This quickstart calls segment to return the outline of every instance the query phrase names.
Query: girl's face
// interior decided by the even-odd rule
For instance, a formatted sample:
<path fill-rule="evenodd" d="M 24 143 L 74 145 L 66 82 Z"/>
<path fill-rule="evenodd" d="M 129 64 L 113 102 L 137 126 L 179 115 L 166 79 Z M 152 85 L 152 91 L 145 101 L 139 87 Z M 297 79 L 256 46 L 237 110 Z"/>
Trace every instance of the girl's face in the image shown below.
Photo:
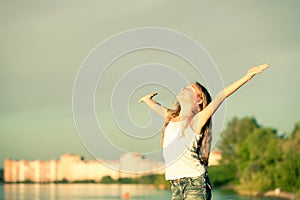
<path fill-rule="evenodd" d="M 177 98 L 181 106 L 187 106 L 189 105 L 193 106 L 198 103 L 200 97 L 199 96 L 200 92 L 198 88 L 195 84 L 190 84 L 185 87 L 181 89 L 177 95 Z"/>

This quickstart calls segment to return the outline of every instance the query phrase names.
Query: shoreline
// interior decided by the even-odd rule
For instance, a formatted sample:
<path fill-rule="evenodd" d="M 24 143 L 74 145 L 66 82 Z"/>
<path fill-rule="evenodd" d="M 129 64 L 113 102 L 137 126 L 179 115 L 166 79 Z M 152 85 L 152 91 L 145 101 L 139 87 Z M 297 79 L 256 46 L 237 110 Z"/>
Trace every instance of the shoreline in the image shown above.
<path fill-rule="evenodd" d="M 219 187 L 219 189 L 224 190 L 229 190 L 233 191 L 238 194 L 243 196 L 252 197 L 271 197 L 288 200 L 295 200 L 300 199 L 300 196 L 296 193 L 281 191 L 281 189 L 277 188 L 274 190 L 263 192 L 252 191 L 242 190 L 237 189 L 237 187 L 233 185 L 229 184 L 224 186 Z"/>
<path fill-rule="evenodd" d="M 283 199 L 290 200 L 295 200 L 300 199 L 300 196 L 295 193 L 288 192 L 284 191 L 281 191 L 278 187 L 277 189 L 265 192 L 261 192 L 245 191 L 238 191 L 237 190 L 238 194 L 245 196 L 258 197 L 271 197 Z"/>
<path fill-rule="evenodd" d="M 26 184 L 31 185 L 29 184 L 35 185 L 33 184 L 42 185 L 63 185 L 80 184 L 94 184 L 111 185 L 152 185 L 152 186 L 161 190 L 165 190 L 168 189 L 168 185 L 164 184 L 146 183 L 133 183 L 135 182 L 129 183 L 131 182 L 125 183 L 118 182 L 110 183 L 94 182 L 90 182 L 86 181 L 88 182 L 0 182 L 0 185 L 3 185 L 8 184 L 6 185 L 15 184 Z"/>
<path fill-rule="evenodd" d="M 232 191 L 237 194 L 242 196 L 253 197 L 271 197 L 288 200 L 295 200 L 300 199 L 300 197 L 298 194 L 284 191 L 281 191 L 278 187 L 274 190 L 263 192 L 251 191 L 243 190 L 239 190 L 233 185 L 229 184 L 220 187 L 216 187 L 217 189 L 225 191 Z M 111 185 L 115 184 L 120 185 L 126 185 L 130 184 L 135 185 L 153 185 L 153 186 L 163 190 L 167 189 L 166 185 L 162 184 L 158 185 L 147 183 L 108 183 L 94 182 L 90 182 L 86 181 L 88 182 L 0 182 L 0 185 L 11 184 L 38 184 L 42 185 L 53 184 L 67 184 L 65 185 L 72 184 L 98 184 Z"/>

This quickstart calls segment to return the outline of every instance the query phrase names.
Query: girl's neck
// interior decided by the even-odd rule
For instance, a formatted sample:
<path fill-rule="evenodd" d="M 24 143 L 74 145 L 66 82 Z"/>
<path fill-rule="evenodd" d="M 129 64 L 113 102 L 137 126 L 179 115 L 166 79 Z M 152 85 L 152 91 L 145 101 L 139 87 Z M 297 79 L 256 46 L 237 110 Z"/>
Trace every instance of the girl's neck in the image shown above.
<path fill-rule="evenodd" d="M 180 112 L 179 115 L 173 118 L 172 121 L 176 122 L 181 121 L 187 120 L 188 119 L 194 116 L 194 114 L 190 112 L 188 113 L 184 113 Z"/>

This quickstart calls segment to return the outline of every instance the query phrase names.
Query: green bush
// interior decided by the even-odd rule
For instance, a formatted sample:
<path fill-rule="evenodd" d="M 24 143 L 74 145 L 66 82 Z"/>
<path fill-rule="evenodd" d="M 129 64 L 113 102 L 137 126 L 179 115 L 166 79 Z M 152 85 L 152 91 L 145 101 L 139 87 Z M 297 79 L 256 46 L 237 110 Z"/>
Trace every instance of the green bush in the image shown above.
<path fill-rule="evenodd" d="M 54 181 L 54 183 L 61 184 L 65 184 L 69 183 L 69 181 L 65 179 L 61 179 L 63 180 Z"/>
<path fill-rule="evenodd" d="M 101 180 L 100 184 L 101 183 L 108 184 L 116 183 L 116 179 L 115 181 L 111 176 L 104 176 Z"/>
<path fill-rule="evenodd" d="M 77 180 L 73 182 L 71 183 L 96 183 L 96 181 L 92 180 Z"/>
<path fill-rule="evenodd" d="M 0 183 L 3 183 L 4 181 L 4 171 L 2 167 L 0 170 Z"/>
<path fill-rule="evenodd" d="M 125 178 L 120 178 L 118 179 L 118 183 L 123 184 L 135 184 L 139 183 L 139 180 L 135 178 L 131 178 L 123 177 Z"/>
<path fill-rule="evenodd" d="M 210 180 L 213 187 L 219 187 L 225 185 L 229 183 L 232 183 L 237 181 L 237 179 L 235 175 L 235 168 L 234 166 L 226 165 L 221 165 L 217 166 L 213 166 L 209 167 L 208 171 Z"/>

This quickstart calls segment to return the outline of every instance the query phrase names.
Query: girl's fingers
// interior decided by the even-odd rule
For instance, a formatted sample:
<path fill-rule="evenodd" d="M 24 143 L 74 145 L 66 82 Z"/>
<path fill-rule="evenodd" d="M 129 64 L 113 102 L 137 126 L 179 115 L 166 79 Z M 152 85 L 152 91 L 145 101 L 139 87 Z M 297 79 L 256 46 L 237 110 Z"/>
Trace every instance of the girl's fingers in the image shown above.
<path fill-rule="evenodd" d="M 271 66 L 269 65 L 271 64 L 262 64 L 264 65 L 260 65 L 259 67 L 264 70 L 265 69 Z"/>
<path fill-rule="evenodd" d="M 141 102 L 143 102 L 144 98 L 150 98 L 150 99 L 157 95 L 159 93 L 155 92 L 150 94 L 149 94 L 143 97 L 138 100 L 139 104 Z"/>
<path fill-rule="evenodd" d="M 153 97 L 157 95 L 159 93 L 155 92 L 153 93 L 152 93 L 151 97 Z"/>

